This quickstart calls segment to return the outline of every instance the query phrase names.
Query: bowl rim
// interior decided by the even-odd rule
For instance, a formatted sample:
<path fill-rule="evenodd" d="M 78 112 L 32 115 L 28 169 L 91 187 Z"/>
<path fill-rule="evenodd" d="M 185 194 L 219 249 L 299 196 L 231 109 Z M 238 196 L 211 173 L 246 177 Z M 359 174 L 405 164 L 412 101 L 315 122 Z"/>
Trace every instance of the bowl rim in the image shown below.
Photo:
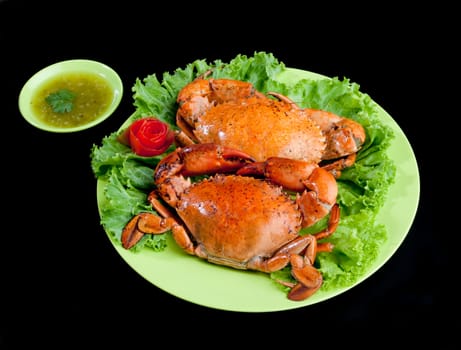
<path fill-rule="evenodd" d="M 118 73 L 112 68 L 106 64 L 92 59 L 75 58 L 56 62 L 41 69 L 32 75 L 25 83 L 21 89 L 18 99 L 18 105 L 20 113 L 28 123 L 37 128 L 46 131 L 60 133 L 64 133 L 75 132 L 88 129 L 99 124 L 111 116 L 120 104 L 123 94 L 123 83 Z M 90 122 L 77 126 L 66 128 L 49 125 L 39 120 L 33 112 L 30 106 L 30 102 L 33 96 L 35 91 L 52 78 L 62 73 L 70 73 L 77 72 L 95 73 L 102 77 L 111 87 L 114 93 L 111 103 L 105 112 Z"/>

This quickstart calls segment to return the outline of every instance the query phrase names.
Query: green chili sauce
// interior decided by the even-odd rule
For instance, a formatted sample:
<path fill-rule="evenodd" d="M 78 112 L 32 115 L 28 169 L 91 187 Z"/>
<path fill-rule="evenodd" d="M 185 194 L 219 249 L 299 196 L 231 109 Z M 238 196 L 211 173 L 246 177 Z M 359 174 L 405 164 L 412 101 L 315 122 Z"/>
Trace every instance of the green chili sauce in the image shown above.
<path fill-rule="evenodd" d="M 94 120 L 107 110 L 111 103 L 114 94 L 111 88 L 105 80 L 99 75 L 88 73 L 65 73 L 47 82 L 36 92 L 31 101 L 32 108 L 44 123 L 56 127 L 69 128 L 84 125 Z M 65 89 L 74 93 L 73 106 L 71 111 L 67 112 L 55 112 L 53 109 L 46 101 L 47 96 L 63 89 Z"/>

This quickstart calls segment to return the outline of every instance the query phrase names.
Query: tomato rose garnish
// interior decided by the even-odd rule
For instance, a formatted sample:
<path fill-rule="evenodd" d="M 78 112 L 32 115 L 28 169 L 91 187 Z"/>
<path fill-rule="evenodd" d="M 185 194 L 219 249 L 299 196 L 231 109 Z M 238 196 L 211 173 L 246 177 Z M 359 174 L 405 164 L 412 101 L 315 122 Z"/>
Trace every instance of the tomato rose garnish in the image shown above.
<path fill-rule="evenodd" d="M 119 141 L 130 146 L 134 153 L 140 156 L 150 157 L 164 153 L 173 142 L 174 140 L 174 132 L 167 124 L 154 117 L 145 117 L 134 121 L 120 136 Z"/>

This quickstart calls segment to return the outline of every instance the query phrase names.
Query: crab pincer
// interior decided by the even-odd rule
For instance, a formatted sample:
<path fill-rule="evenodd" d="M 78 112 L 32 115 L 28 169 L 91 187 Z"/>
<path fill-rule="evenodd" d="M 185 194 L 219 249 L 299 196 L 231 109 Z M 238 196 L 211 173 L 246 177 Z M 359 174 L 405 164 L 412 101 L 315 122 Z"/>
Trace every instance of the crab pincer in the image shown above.
<path fill-rule="evenodd" d="M 231 172 L 236 171 L 250 162 L 254 162 L 254 158 L 247 154 L 241 151 L 212 143 L 206 143 L 202 144 L 193 144 L 182 148 L 178 148 L 160 161 L 156 168 L 154 178 L 157 184 L 163 182 L 165 178 L 180 174 L 184 176 L 189 176 L 202 175 L 207 173 L 222 172 Z"/>

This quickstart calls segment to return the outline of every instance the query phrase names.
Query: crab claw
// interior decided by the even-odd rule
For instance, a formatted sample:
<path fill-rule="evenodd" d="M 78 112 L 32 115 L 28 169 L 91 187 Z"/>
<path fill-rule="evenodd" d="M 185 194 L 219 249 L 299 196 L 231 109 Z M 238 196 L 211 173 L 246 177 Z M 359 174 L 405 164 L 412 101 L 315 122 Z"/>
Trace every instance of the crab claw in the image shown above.
<path fill-rule="evenodd" d="M 318 166 L 316 163 L 280 157 L 271 157 L 263 162 L 255 162 L 246 165 L 237 171 L 237 175 L 255 175 L 263 176 L 269 179 L 273 182 L 284 187 L 286 189 L 299 192 L 303 191 L 306 188 L 302 181 L 309 178 L 310 176 Z"/>
<path fill-rule="evenodd" d="M 182 148 L 178 148 L 173 152 L 168 155 L 159 162 L 154 172 L 154 180 L 157 186 L 157 190 L 160 195 L 169 205 L 174 207 L 181 193 L 191 185 L 191 181 L 187 177 L 191 176 L 206 175 L 233 172 L 241 168 L 250 162 L 254 162 L 254 158 L 247 154 L 239 150 L 211 143 L 205 143 L 201 144 L 193 144 Z"/>
<path fill-rule="evenodd" d="M 253 157 L 241 151 L 212 143 L 206 143 L 202 144 L 195 144 L 182 148 L 177 149 L 175 154 L 166 158 L 159 165 L 159 170 L 163 163 L 171 163 L 172 159 L 180 164 L 179 173 L 184 176 L 191 176 L 208 174 L 220 172 L 223 173 L 236 171 L 250 162 L 254 161 Z M 169 176 L 174 175 L 170 173 Z"/>

